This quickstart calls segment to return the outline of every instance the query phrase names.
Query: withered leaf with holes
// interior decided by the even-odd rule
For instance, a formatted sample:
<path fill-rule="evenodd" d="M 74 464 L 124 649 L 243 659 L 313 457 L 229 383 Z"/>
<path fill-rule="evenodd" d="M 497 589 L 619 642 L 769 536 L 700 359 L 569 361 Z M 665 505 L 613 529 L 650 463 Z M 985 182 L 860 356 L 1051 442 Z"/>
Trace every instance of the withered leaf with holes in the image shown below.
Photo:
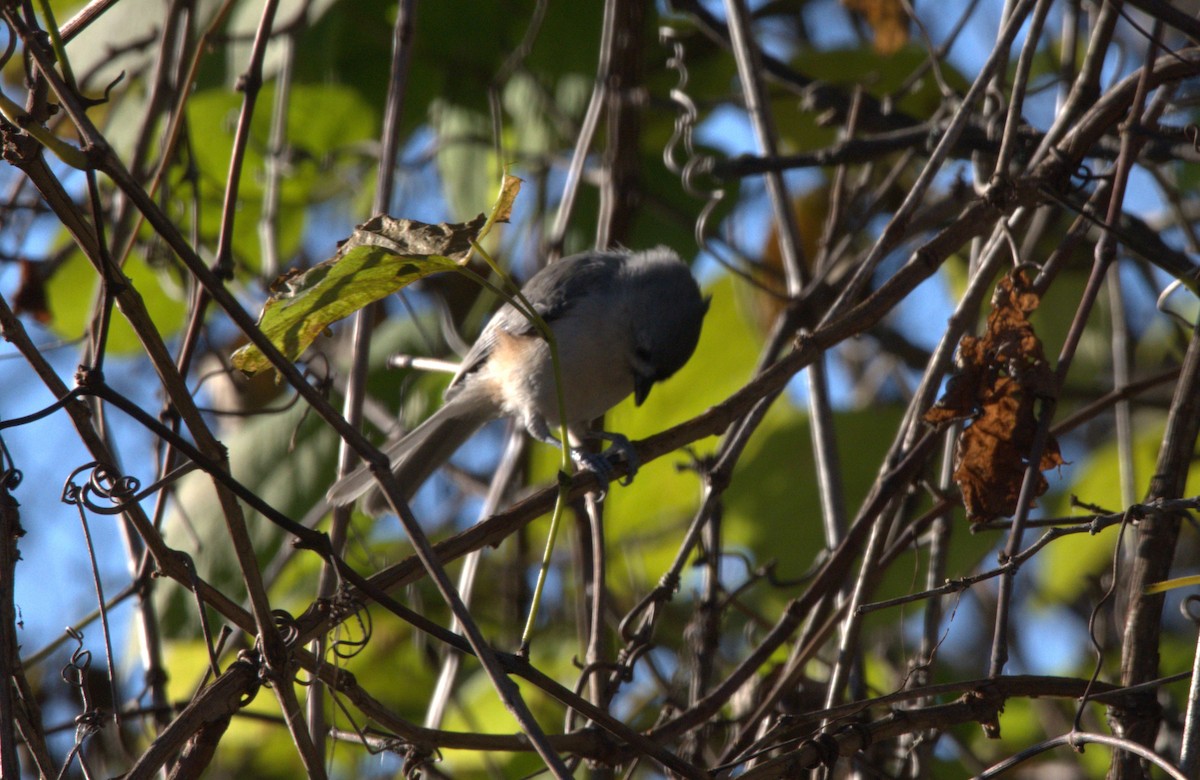
<path fill-rule="evenodd" d="M 954 478 L 960 489 L 968 517 L 974 523 L 1015 514 L 1022 482 L 1037 425 L 1036 402 L 1054 393 L 1055 379 L 1028 316 L 1041 302 L 1020 269 L 999 281 L 983 337 L 964 336 L 959 344 L 956 373 L 949 380 L 945 394 L 925 415 L 925 420 L 936 425 L 958 419 L 971 419 L 958 438 Z M 1038 464 L 1040 472 L 1064 465 L 1057 441 L 1050 435 Z M 1041 496 L 1048 488 L 1047 480 L 1039 473 L 1035 496 Z"/>

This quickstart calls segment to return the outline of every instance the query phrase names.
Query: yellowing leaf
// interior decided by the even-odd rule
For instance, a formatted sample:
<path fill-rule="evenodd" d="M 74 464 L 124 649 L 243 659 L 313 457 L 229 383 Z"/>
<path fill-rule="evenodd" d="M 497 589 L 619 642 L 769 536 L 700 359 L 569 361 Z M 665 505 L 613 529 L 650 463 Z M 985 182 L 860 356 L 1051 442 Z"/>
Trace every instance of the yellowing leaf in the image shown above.
<path fill-rule="evenodd" d="M 380 215 L 359 226 L 333 257 L 304 272 L 281 277 L 275 284 L 277 291 L 265 304 L 257 326 L 289 360 L 295 360 L 332 323 L 426 276 L 459 268 L 454 257 L 465 257 L 485 220 L 482 214 L 468 223 L 433 225 Z M 232 364 L 248 375 L 271 367 L 265 355 L 251 343 L 232 354 Z"/>
<path fill-rule="evenodd" d="M 518 177 L 505 173 L 502 178 L 501 190 L 494 209 L 494 221 L 505 223 L 510 221 L 514 204 L 524 181 Z"/>

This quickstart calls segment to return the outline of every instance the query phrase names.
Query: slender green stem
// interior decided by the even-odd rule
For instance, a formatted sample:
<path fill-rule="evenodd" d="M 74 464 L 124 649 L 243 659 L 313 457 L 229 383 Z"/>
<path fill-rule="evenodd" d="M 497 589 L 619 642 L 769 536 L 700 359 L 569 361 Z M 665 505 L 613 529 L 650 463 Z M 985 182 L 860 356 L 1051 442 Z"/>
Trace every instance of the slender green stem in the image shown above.
<path fill-rule="evenodd" d="M 39 0 L 39 5 L 45 21 L 45 26 L 50 38 L 51 44 L 59 63 L 65 81 L 72 89 L 76 89 L 76 81 L 68 60 L 65 49 L 55 17 L 49 0 Z"/>
<path fill-rule="evenodd" d="M 543 555 L 525 627 L 522 633 L 520 648 L 521 654 L 528 655 L 529 648 L 533 631 L 536 621 L 552 555 L 567 500 L 568 482 L 560 479 L 559 489 Z"/>
<path fill-rule="evenodd" d="M 49 149 L 66 164 L 75 169 L 85 170 L 89 167 L 86 155 L 79 149 L 57 137 L 46 127 L 37 123 L 28 121 L 28 116 L 22 107 L 0 92 L 0 114 L 15 126 L 20 128 Z"/>

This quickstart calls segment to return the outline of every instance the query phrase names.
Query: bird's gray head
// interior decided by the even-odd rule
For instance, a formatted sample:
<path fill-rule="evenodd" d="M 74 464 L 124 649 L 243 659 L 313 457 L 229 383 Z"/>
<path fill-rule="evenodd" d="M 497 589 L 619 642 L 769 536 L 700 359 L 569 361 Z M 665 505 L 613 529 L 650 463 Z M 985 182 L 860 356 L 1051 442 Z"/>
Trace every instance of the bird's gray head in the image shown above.
<path fill-rule="evenodd" d="M 688 267 L 673 250 L 663 247 L 634 254 L 626 263 L 623 270 L 624 280 L 631 298 L 630 316 L 632 329 L 631 366 L 634 377 L 634 395 L 636 404 L 641 405 L 654 383 L 669 378 L 685 364 L 695 350 L 709 301 L 702 297 L 698 286 Z"/>

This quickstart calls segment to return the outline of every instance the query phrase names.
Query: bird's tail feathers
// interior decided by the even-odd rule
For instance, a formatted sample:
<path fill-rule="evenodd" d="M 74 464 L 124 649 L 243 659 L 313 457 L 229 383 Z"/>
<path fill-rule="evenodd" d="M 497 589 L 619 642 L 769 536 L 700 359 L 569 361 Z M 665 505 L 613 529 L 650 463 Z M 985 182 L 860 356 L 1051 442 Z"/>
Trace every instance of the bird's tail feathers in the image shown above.
<path fill-rule="evenodd" d="M 461 395 L 448 402 L 408 434 L 386 446 L 383 450 L 390 460 L 393 474 L 400 484 L 403 496 L 407 501 L 440 465 L 445 463 L 471 435 L 494 416 L 491 410 Z M 386 498 L 378 487 L 368 466 L 363 464 L 334 484 L 327 493 L 328 502 L 335 506 L 346 505 L 365 495 L 362 508 L 369 514 L 378 515 L 390 510 Z"/>

